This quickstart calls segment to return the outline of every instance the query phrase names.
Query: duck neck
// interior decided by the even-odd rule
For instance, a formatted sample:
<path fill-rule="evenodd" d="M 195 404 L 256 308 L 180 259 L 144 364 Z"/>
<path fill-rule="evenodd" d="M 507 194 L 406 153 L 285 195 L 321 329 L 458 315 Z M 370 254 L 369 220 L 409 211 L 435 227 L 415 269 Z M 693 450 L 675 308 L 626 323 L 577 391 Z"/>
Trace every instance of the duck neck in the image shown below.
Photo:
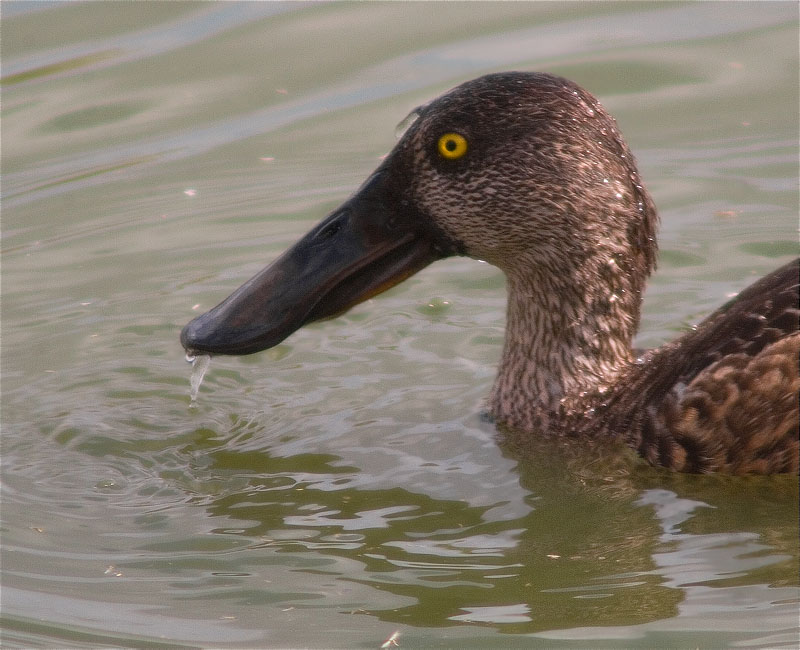
<path fill-rule="evenodd" d="M 625 273 L 616 267 L 613 260 L 595 264 L 595 268 L 576 268 L 564 273 L 545 272 L 528 264 L 524 273 L 507 272 L 509 292 L 505 341 L 499 370 L 490 398 L 490 411 L 496 419 L 513 429 L 543 433 L 555 429 L 569 417 L 588 409 L 632 360 L 631 341 L 638 325 L 640 296 L 628 286 Z"/>

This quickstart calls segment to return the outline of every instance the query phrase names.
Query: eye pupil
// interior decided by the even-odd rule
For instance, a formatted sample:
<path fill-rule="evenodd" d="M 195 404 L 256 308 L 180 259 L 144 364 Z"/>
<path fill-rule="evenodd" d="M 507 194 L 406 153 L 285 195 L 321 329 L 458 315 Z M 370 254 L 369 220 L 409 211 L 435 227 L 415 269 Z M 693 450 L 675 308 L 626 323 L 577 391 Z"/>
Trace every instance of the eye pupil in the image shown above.
<path fill-rule="evenodd" d="M 445 148 L 449 151 L 453 151 L 457 148 L 457 144 L 454 140 L 450 139 L 445 143 Z"/>

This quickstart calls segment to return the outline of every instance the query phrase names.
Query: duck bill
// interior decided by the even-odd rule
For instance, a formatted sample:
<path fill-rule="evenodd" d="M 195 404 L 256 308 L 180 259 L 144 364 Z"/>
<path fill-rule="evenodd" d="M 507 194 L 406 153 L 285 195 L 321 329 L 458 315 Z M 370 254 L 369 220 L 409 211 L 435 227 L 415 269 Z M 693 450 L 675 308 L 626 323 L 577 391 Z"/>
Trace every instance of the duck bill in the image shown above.
<path fill-rule="evenodd" d="M 454 251 L 444 237 L 410 209 L 389 190 L 385 172 L 378 170 L 353 197 L 327 217 L 275 261 L 240 287 L 219 305 L 188 323 L 181 332 L 181 344 L 191 353 L 242 355 L 258 352 L 276 345 L 305 324 L 339 315 L 359 303 L 395 285 L 434 261 Z"/>

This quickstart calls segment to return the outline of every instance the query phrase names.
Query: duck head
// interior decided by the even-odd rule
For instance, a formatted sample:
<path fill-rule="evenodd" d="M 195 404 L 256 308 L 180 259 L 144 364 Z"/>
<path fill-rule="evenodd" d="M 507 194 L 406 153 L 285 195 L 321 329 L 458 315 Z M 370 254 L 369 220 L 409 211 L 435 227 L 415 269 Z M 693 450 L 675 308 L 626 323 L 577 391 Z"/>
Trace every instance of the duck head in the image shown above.
<path fill-rule="evenodd" d="M 597 376 L 626 358 L 638 321 L 641 288 L 654 263 L 656 215 L 651 200 L 640 183 L 634 161 L 613 120 L 592 95 L 566 79 L 544 73 L 510 72 L 484 76 L 461 85 L 415 111 L 416 119 L 379 167 L 354 194 L 285 253 L 217 306 L 184 326 L 180 341 L 188 351 L 215 354 L 250 354 L 273 346 L 307 323 L 336 315 L 397 283 L 439 258 L 461 254 L 487 261 L 503 270 L 508 278 L 510 295 L 505 356 L 528 355 L 528 363 L 553 365 L 553 356 L 586 358 Z M 556 368 L 546 371 L 543 388 L 556 398 L 565 392 L 564 382 L 549 375 L 566 371 Z"/>

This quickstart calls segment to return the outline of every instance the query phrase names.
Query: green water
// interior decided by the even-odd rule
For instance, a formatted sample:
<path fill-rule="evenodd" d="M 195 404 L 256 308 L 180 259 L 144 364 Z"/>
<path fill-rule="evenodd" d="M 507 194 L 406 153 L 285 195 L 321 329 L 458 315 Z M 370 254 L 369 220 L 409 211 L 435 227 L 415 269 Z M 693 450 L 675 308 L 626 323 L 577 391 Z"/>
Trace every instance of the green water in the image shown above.
<path fill-rule="evenodd" d="M 490 266 L 462 258 L 438 262 L 402 285 L 331 322 L 310 326 L 262 355 L 213 360 L 195 406 L 189 405 L 189 367 L 177 339 L 183 324 L 227 295 L 351 193 L 393 145 L 395 125 L 414 107 L 467 78 L 502 69 L 538 69 L 570 76 L 596 94 L 617 118 L 662 213 L 660 265 L 646 296 L 640 345 L 656 345 L 673 337 L 750 282 L 796 254 L 798 206 L 798 9 L 796 3 L 531 3 L 451 4 L 105 3 L 2 3 L 2 646 L 378 647 L 397 630 L 399 647 L 796 647 L 798 643 L 798 478 L 677 477 L 645 467 L 592 465 L 544 445 L 534 458 L 519 459 L 480 415 L 503 340 L 504 278 Z"/>

